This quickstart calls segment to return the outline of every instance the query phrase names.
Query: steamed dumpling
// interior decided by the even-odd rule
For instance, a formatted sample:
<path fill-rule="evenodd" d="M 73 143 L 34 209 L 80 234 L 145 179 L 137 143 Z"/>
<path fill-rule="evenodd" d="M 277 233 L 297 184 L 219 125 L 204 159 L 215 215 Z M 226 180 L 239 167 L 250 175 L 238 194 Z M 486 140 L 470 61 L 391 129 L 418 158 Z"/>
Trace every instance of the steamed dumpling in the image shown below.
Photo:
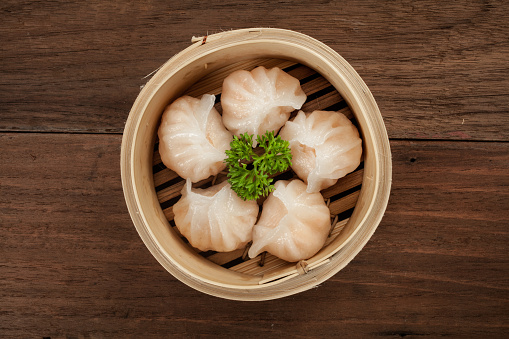
<path fill-rule="evenodd" d="M 252 259 L 262 252 L 266 251 L 286 261 L 293 262 L 310 258 L 322 248 L 329 234 L 331 225 L 330 218 L 330 212 L 324 201 L 323 196 L 319 193 L 306 193 L 306 185 L 300 180 L 285 181 L 281 180 L 275 183 L 275 189 L 264 202 L 260 218 L 253 230 L 253 242 L 248 254 Z"/>
<path fill-rule="evenodd" d="M 185 179 L 189 178 L 192 182 L 196 182 L 218 173 L 227 166 L 223 161 L 226 157 L 225 150 L 229 149 L 232 136 L 223 126 L 220 115 L 214 107 L 215 96 L 206 94 L 200 99 L 184 96 L 176 100 L 165 109 L 158 132 L 159 140 L 159 151 L 163 164 Z"/>
<path fill-rule="evenodd" d="M 284 139 L 289 141 L 292 155 L 292 168 L 300 178 L 308 184 L 307 192 L 317 192 L 335 184 L 338 179 L 355 170 L 360 165 L 362 150 L 362 143 L 357 129 L 345 115 L 339 112 L 315 111 L 309 114 L 300 111 L 293 121 L 288 121 L 279 134 Z"/>
<path fill-rule="evenodd" d="M 223 111 L 223 122 L 230 131 L 239 136 L 246 132 L 256 135 L 261 135 L 268 131 L 278 131 L 288 119 L 292 111 L 300 109 L 306 100 L 306 96 L 301 87 L 299 80 L 276 67 L 269 70 L 261 66 L 251 71 L 239 70 L 232 73 L 224 80 L 221 97 L 221 103 Z"/>
<path fill-rule="evenodd" d="M 179 230 L 187 239 L 192 246 L 202 251 L 212 250 L 220 252 L 229 252 L 244 247 L 252 238 L 252 229 L 258 216 L 259 208 L 255 200 L 244 201 L 230 188 L 230 184 L 226 181 L 220 184 L 212 186 L 206 189 L 192 189 L 191 182 L 188 178 L 182 192 L 182 197 L 173 207 L 175 223 Z"/>

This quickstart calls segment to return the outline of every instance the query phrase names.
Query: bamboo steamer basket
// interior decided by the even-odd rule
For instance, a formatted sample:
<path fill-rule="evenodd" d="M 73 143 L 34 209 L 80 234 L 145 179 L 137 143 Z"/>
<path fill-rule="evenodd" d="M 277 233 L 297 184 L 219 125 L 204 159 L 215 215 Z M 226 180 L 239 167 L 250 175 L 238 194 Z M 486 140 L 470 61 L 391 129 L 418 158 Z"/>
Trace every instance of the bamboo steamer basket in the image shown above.
<path fill-rule="evenodd" d="M 122 142 L 121 161 L 122 184 L 128 209 L 136 229 L 147 247 L 162 266 L 178 279 L 199 291 L 222 298 L 238 300 L 266 300 L 279 298 L 307 290 L 325 281 L 346 266 L 365 245 L 379 224 L 387 206 L 391 183 L 391 158 L 389 142 L 382 118 L 372 94 L 357 73 L 340 55 L 324 44 L 308 36 L 293 31 L 269 28 L 255 28 L 230 31 L 193 39 L 190 46 L 166 62 L 143 88 L 133 106 L 126 124 Z M 270 67 L 277 66 L 300 79 L 308 99 L 302 110 L 325 109 L 340 110 L 356 124 L 363 140 L 363 164 L 354 172 L 339 180 L 337 184 L 322 192 L 331 210 L 333 229 L 324 247 L 312 258 L 296 263 L 288 263 L 269 254 L 252 259 L 246 258 L 244 249 L 226 253 L 202 253 L 191 247 L 179 233 L 173 222 L 172 205 L 178 200 L 184 180 L 161 164 L 157 149 L 157 131 L 164 108 L 183 93 L 198 97 L 206 93 L 219 95 L 223 79 L 235 69 L 252 69 L 259 65 Z M 210 185 L 216 177 L 199 182 L 198 186 Z"/>

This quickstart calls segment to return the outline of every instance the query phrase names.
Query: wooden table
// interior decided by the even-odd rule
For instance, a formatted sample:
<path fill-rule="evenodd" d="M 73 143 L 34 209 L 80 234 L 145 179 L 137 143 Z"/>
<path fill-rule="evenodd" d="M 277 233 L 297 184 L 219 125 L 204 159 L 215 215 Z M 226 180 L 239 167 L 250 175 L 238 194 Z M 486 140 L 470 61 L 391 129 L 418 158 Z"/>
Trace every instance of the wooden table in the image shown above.
<path fill-rule="evenodd" d="M 392 1 L 213 1 L 190 4 L 184 1 L 2 1 L 0 7 L 0 338 L 199 337 L 441 337 L 509 337 L 509 262 L 508 258 L 509 194 L 509 3 L 505 1 Z M 315 289 L 287 298 L 265 302 L 235 302 L 205 295 L 179 282 L 159 265 L 139 238 L 126 209 L 121 186 L 119 161 L 122 132 L 129 110 L 148 75 L 173 55 L 189 45 L 191 37 L 244 27 L 276 27 L 297 30 L 325 42 L 349 61 L 367 83 L 378 103 L 390 136 L 393 159 L 393 188 L 385 217 L 367 245 L 347 267 Z"/>

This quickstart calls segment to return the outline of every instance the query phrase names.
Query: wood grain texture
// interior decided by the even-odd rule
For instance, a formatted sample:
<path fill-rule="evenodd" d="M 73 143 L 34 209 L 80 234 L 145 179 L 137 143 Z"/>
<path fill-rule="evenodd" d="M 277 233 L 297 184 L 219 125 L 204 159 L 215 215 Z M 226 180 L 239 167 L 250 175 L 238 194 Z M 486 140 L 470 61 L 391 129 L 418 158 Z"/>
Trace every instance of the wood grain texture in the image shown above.
<path fill-rule="evenodd" d="M 240 333 L 246 337 L 324 337 L 333 336 L 356 337 L 505 337 L 509 330 L 509 291 L 507 250 L 509 217 L 508 143 L 417 141 L 393 141 L 393 189 L 386 215 L 372 238 L 351 264 L 317 288 L 285 299 L 256 303 L 227 301 L 202 294 L 177 281 L 156 262 L 137 235 L 125 207 L 119 173 L 120 135 L 96 135 L 32 133 L 0 133 L 0 156 L 0 337 L 65 337 L 88 338 L 113 337 L 236 337 Z"/>
<path fill-rule="evenodd" d="M 0 65 L 0 130 L 93 133 L 121 133 L 130 108 L 147 76 L 172 56 L 189 45 L 191 36 L 249 27 L 277 27 L 300 31 L 326 43 L 348 60 L 361 75 L 377 99 L 391 138 L 507 141 L 509 137 L 509 80 L 507 76 L 509 51 L 509 3 L 505 1 L 457 1 L 445 4 L 440 1 L 395 1 L 391 2 L 367 1 L 247 1 L 167 2 L 145 1 L 20 1 L 6 0 L 0 6 L 0 57 L 3 61 Z"/>
<path fill-rule="evenodd" d="M 328 1 L 179 1 L 4 1 L 0 5 L 0 216 L 0 334 L 1 338 L 222 337 L 373 337 L 377 338 L 468 337 L 508 337 L 509 331 L 508 227 L 509 223 L 509 109 L 509 2 L 505 1 Z M 119 153 L 124 122 L 146 76 L 190 44 L 190 37 L 245 27 L 279 27 L 303 32 L 327 44 L 350 62 L 370 88 L 379 105 L 392 141 L 393 167 L 392 195 L 384 219 L 367 245 L 346 268 L 315 289 L 283 299 L 259 303 L 235 302 L 207 296 L 180 283 L 157 263 L 138 236 L 125 207 L 120 180 Z"/>

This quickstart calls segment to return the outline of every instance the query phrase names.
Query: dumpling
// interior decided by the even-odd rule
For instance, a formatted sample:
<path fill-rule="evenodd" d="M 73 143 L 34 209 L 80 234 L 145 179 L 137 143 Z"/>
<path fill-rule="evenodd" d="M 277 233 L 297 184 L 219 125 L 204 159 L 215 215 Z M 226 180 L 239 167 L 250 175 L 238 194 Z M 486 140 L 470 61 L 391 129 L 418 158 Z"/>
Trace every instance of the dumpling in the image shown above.
<path fill-rule="evenodd" d="M 244 247 L 252 238 L 252 229 L 258 216 L 259 208 L 255 200 L 244 201 L 230 188 L 230 184 L 226 181 L 220 184 L 212 186 L 206 189 L 192 189 L 191 182 L 188 178 L 182 192 L 182 197 L 173 207 L 175 223 L 182 235 L 184 235 L 192 246 L 202 251 L 212 250 L 220 252 L 228 252 Z"/>
<path fill-rule="evenodd" d="M 222 123 L 220 115 L 214 107 L 215 97 L 207 94 L 198 99 L 188 96 L 180 97 L 165 109 L 158 132 L 159 140 L 159 151 L 163 164 L 185 179 L 189 178 L 192 182 L 196 182 L 218 173 L 227 166 L 223 161 L 226 157 L 225 150 L 229 149 L 232 138 L 232 134 L 226 130 Z"/>
<path fill-rule="evenodd" d="M 331 225 L 330 212 L 324 201 L 323 196 L 319 193 L 306 193 L 306 185 L 301 181 L 297 179 L 290 181 L 279 180 L 275 184 L 275 189 L 264 202 L 260 219 L 253 229 L 253 242 L 248 252 L 249 257 L 253 258 L 262 252 L 266 251 L 286 261 L 293 262 L 310 258 L 322 248 L 329 234 Z"/>
<path fill-rule="evenodd" d="M 281 138 L 289 141 L 292 155 L 292 168 L 300 178 L 308 184 L 307 192 L 317 192 L 333 185 L 342 177 L 356 169 L 360 164 L 362 152 L 362 142 L 357 129 L 345 115 L 339 112 L 315 111 L 309 114 L 300 111 L 293 121 L 288 121 L 282 129 L 280 133 Z"/>
<path fill-rule="evenodd" d="M 292 111 L 300 109 L 306 100 L 306 95 L 300 86 L 300 81 L 276 67 L 269 70 L 261 66 L 251 71 L 239 70 L 232 73 L 224 80 L 222 89 L 221 102 L 223 113 L 223 120 L 225 127 L 238 136 L 246 132 L 256 135 L 261 135 L 268 131 L 278 131 L 288 119 Z"/>

